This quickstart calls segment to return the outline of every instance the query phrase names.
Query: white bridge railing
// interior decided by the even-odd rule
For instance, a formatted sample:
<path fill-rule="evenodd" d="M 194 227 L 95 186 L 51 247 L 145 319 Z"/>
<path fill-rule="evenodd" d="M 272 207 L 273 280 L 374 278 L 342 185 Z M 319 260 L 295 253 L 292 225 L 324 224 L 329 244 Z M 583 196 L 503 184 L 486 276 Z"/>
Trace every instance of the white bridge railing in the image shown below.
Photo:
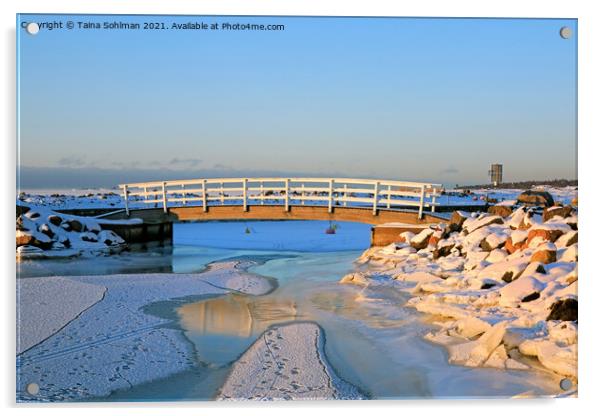
<path fill-rule="evenodd" d="M 124 184 L 119 185 L 122 191 L 127 215 L 132 206 L 161 206 L 166 213 L 169 207 L 180 206 L 202 206 L 205 212 L 210 206 L 221 205 L 240 205 L 246 212 L 251 205 L 282 205 L 287 212 L 292 205 L 326 206 L 329 212 L 333 212 L 334 207 L 351 207 L 372 209 L 374 216 L 381 209 L 402 209 L 406 207 L 418 207 L 418 217 L 422 218 L 424 208 L 430 208 L 434 213 L 437 202 L 437 197 L 441 195 L 442 186 L 438 184 L 384 180 L 333 178 L 214 178 L 208 179 L 174 180 Z"/>

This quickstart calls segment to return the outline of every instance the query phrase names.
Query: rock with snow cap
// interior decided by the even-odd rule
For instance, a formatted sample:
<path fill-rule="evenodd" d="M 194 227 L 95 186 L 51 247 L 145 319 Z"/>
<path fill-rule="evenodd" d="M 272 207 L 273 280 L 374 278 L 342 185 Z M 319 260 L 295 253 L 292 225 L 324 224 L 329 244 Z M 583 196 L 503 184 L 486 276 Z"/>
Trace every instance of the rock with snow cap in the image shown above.
<path fill-rule="evenodd" d="M 550 207 L 554 205 L 554 200 L 551 194 L 545 191 L 527 190 L 520 194 L 517 199 L 518 202 L 523 204 Z"/>

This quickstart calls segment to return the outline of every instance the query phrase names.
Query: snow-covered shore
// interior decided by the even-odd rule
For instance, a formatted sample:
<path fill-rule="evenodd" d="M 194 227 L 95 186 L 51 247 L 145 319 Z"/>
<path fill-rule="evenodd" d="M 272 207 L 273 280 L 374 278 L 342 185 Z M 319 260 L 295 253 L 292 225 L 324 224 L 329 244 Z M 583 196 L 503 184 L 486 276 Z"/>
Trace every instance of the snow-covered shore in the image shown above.
<path fill-rule="evenodd" d="M 157 274 L 86 276 L 58 278 L 34 278 L 20 279 L 19 309 L 26 314 L 17 325 L 22 353 L 17 355 L 17 401 L 46 401 L 93 400 L 106 396 L 116 390 L 125 389 L 192 369 L 196 367 L 194 348 L 178 326 L 171 325 L 176 317 L 153 313 L 152 305 L 158 302 L 175 302 L 179 299 L 193 300 L 235 292 L 257 295 L 268 293 L 274 288 L 274 281 L 245 271 L 254 261 L 239 260 L 212 263 L 205 272 L 196 274 Z M 37 383 L 41 390 L 34 397 L 25 392 L 29 383 Z M 61 291 L 61 296 L 53 296 L 55 290 L 46 290 L 49 286 Z M 90 292 L 89 296 L 82 296 L 82 288 Z M 100 294 L 105 297 L 91 305 Z"/>
<path fill-rule="evenodd" d="M 298 322 L 289 324 L 273 326 L 263 333 L 261 337 L 235 362 L 225 383 L 218 394 L 218 400 L 311 400 L 344 399 L 362 399 L 362 395 L 355 387 L 342 380 L 336 375 L 326 359 L 324 351 L 324 333 L 317 324 L 310 322 Z"/>
<path fill-rule="evenodd" d="M 417 235 L 408 232 L 400 234 L 402 242 L 367 250 L 358 261 L 372 265 L 371 272 L 354 273 L 343 278 L 340 282 L 359 286 L 383 285 L 409 292 L 414 296 L 406 304 L 430 316 L 429 321 L 440 328 L 424 337 L 447 348 L 451 364 L 474 367 L 483 366 L 504 369 L 551 371 L 577 384 L 577 236 L 577 210 L 569 206 L 541 209 L 522 206 L 515 209 L 503 205 L 491 208 L 490 213 L 474 214 L 455 212 L 450 223 L 426 229 Z"/>

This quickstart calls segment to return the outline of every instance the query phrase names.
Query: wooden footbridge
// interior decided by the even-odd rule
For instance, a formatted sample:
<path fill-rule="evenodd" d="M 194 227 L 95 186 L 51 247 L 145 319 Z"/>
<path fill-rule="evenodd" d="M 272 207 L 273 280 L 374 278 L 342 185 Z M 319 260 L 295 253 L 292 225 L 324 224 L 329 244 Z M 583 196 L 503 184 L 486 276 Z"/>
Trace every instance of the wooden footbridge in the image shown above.
<path fill-rule="evenodd" d="M 374 224 L 397 222 L 421 223 L 441 220 L 433 217 L 442 188 L 440 184 L 368 179 L 326 178 L 215 178 L 121 184 L 125 208 L 125 215 L 149 219 L 158 215 L 166 216 L 175 221 L 232 220 L 276 220 L 287 219 L 353 221 Z"/>
<path fill-rule="evenodd" d="M 435 213 L 442 187 L 438 184 L 367 179 L 322 178 L 213 178 L 170 181 L 162 181 L 120 184 L 125 209 L 103 215 L 107 219 L 141 218 L 144 222 L 139 226 L 118 230 L 127 241 L 167 241 L 171 239 L 173 222 L 190 221 L 306 220 L 350 221 L 372 224 L 372 244 L 384 245 L 397 240 L 401 231 L 410 230 L 417 232 L 426 225 L 447 221 Z"/>

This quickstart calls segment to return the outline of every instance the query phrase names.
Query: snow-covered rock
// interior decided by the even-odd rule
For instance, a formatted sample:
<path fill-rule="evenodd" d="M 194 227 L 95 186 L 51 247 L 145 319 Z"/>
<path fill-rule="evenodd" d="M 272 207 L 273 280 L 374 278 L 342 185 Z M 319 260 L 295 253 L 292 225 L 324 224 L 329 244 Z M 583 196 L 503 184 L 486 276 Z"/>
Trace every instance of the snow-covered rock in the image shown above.
<path fill-rule="evenodd" d="M 421 248 L 417 253 L 401 256 L 398 249 L 395 254 L 384 255 L 383 250 L 369 250 L 362 256 L 366 262 L 386 266 L 383 273 L 395 281 L 394 287 L 415 295 L 405 305 L 434 317 L 435 322 L 442 322 L 439 329 L 425 334 L 425 339 L 444 346 L 449 350 L 450 362 L 460 365 L 492 367 L 526 371 L 536 367 L 526 355 L 536 357 L 540 364 L 559 375 L 576 378 L 578 258 L 577 230 L 577 209 L 548 209 L 545 222 L 540 208 L 520 206 L 505 217 L 483 213 L 454 213 L 450 222 L 441 234 L 433 230 L 431 236 L 438 236 L 436 244 L 425 247 L 426 235 L 420 236 Z"/>
<path fill-rule="evenodd" d="M 86 252 L 109 253 L 118 252 L 126 246 L 125 241 L 113 231 L 102 229 L 103 224 L 120 223 L 125 221 L 100 220 L 90 217 L 84 217 L 58 213 L 44 207 L 38 207 L 30 209 L 16 219 L 16 233 L 17 259 L 69 257 L 78 255 Z M 127 223 L 139 223 L 139 219 L 126 220 Z M 36 247 L 35 251 L 32 247 Z"/>

